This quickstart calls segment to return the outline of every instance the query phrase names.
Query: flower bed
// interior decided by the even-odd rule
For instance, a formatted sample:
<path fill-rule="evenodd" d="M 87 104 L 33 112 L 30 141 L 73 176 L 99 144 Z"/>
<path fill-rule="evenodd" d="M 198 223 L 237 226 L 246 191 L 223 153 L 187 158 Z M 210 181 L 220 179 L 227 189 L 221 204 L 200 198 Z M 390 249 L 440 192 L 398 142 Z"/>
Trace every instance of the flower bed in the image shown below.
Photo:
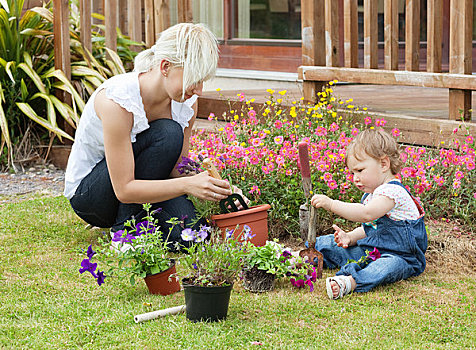
<path fill-rule="evenodd" d="M 272 230 L 276 237 L 286 232 L 294 234 L 299 233 L 298 218 L 299 205 L 304 202 L 298 160 L 298 143 L 303 140 L 309 143 L 312 181 L 314 192 L 323 194 L 346 201 L 360 201 L 361 194 L 352 184 L 352 177 L 344 163 L 346 145 L 364 128 L 385 127 L 386 122 L 384 118 L 365 117 L 363 124 L 353 120 L 352 115 L 366 114 L 365 108 L 361 110 L 352 104 L 352 100 L 340 101 L 333 96 L 332 86 L 332 81 L 320 95 L 320 101 L 315 105 L 305 105 L 300 101 L 293 101 L 285 106 L 284 99 L 287 91 L 276 92 L 268 89 L 269 97 L 261 111 L 253 108 L 254 99 L 248 99 L 241 93 L 237 100 L 246 102 L 241 110 L 234 110 L 231 102 L 229 111 L 224 116 L 228 123 L 216 132 L 199 131 L 191 139 L 191 158 L 197 159 L 198 155 L 213 159 L 221 172 L 255 201 L 269 203 L 272 208 L 270 213 Z M 451 218 L 471 226 L 470 230 L 474 230 L 474 213 L 476 206 L 475 140 L 467 131 L 464 141 L 449 140 L 435 148 L 404 145 L 401 156 L 405 166 L 399 176 L 421 200 L 428 215 L 434 218 Z M 331 221 L 342 221 L 321 212 L 321 234 L 329 227 Z M 402 135 L 398 129 L 389 130 L 397 139 Z M 338 110 L 346 109 L 346 116 L 341 115 Z M 208 119 L 217 119 L 212 113 Z M 465 131 L 465 125 L 459 127 Z"/>

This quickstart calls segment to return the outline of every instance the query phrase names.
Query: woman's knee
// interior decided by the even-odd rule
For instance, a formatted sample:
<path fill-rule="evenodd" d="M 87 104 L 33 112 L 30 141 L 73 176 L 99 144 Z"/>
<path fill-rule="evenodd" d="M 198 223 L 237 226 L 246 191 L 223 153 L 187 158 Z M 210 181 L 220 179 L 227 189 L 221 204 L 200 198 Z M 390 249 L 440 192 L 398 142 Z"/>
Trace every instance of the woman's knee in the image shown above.
<path fill-rule="evenodd" d="M 166 146 L 170 148 L 170 151 L 175 150 L 181 151 L 183 144 L 183 140 L 184 134 L 182 128 L 179 123 L 173 120 L 169 119 L 159 119 L 150 123 L 149 131 L 155 138 L 155 142 L 159 142 L 163 143 L 164 140 L 166 140 Z"/>

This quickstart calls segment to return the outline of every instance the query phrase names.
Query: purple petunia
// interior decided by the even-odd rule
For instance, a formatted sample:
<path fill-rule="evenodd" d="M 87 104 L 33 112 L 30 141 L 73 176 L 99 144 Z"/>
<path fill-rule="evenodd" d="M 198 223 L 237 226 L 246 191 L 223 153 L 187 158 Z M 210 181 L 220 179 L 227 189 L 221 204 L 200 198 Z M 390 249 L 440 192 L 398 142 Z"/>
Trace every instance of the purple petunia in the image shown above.
<path fill-rule="evenodd" d="M 243 226 L 243 227 L 243 240 L 247 241 L 250 240 L 255 236 L 257 235 L 253 234 L 250 226 L 246 225 Z"/>
<path fill-rule="evenodd" d="M 181 236 L 182 240 L 187 241 L 194 241 L 195 239 L 195 233 L 191 228 L 187 228 L 183 230 L 182 231 Z"/>
<path fill-rule="evenodd" d="M 225 231 L 226 232 L 225 235 L 225 239 L 229 239 L 233 236 L 234 230 L 231 230 L 227 228 Z"/>
<path fill-rule="evenodd" d="M 196 233 L 195 240 L 193 240 L 197 243 L 203 242 L 208 236 L 208 232 L 205 230 L 202 229 Z"/>
<path fill-rule="evenodd" d="M 93 251 L 92 246 L 93 245 L 89 245 L 88 249 L 87 250 L 86 254 L 88 257 L 90 259 L 97 253 Z"/>
<path fill-rule="evenodd" d="M 97 279 L 97 282 L 100 287 L 104 282 L 106 276 L 105 276 L 103 271 L 98 271 L 96 279 Z"/>
<path fill-rule="evenodd" d="M 141 236 L 139 235 L 145 234 L 154 233 L 156 229 L 153 223 L 152 223 L 148 221 L 142 221 L 135 225 L 136 231 L 136 236 Z"/>
<path fill-rule="evenodd" d="M 84 258 L 81 263 L 81 267 L 79 270 L 80 274 L 85 273 L 83 272 L 89 271 L 96 279 L 97 275 L 95 273 L 95 271 L 97 267 L 97 263 L 93 263 L 88 259 L 90 258 Z"/>

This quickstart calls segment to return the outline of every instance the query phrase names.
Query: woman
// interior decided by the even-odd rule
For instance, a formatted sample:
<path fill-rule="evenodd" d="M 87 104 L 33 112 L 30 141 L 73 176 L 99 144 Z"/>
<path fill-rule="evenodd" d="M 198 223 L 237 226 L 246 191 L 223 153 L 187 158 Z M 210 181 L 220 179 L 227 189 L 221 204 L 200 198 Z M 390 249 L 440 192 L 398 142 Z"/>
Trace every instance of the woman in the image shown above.
<path fill-rule="evenodd" d="M 154 203 L 152 209 L 162 208 L 155 214 L 163 230 L 168 228 L 166 221 L 172 217 L 185 218 L 185 224 L 189 224 L 195 216 L 193 204 L 185 197 L 191 195 L 205 200 L 218 201 L 232 193 L 228 181 L 214 179 L 205 172 L 190 177 L 180 177 L 175 168 L 181 157 L 188 155 L 190 134 L 197 114 L 197 98 L 202 92 L 203 82 L 215 75 L 218 58 L 217 40 L 210 30 L 200 24 L 182 23 L 171 27 L 163 32 L 153 47 L 142 52 L 135 58 L 135 71 L 113 77 L 101 85 L 93 94 L 86 105 L 79 124 L 66 171 L 64 195 L 68 198 L 76 214 L 90 224 L 99 227 L 112 227 L 113 232 L 122 229 L 125 221 L 135 217 L 138 222 L 143 215 L 142 203 Z M 175 226 L 169 240 L 181 242 L 179 228 Z"/>

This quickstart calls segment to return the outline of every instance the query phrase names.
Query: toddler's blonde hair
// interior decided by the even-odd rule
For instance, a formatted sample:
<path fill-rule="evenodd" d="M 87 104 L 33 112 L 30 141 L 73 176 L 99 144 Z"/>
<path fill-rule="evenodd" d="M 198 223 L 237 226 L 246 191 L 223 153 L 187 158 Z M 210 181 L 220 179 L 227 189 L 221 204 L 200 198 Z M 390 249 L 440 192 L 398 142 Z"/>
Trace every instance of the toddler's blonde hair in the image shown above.
<path fill-rule="evenodd" d="M 183 96 L 186 89 L 194 85 L 212 78 L 215 74 L 218 61 L 218 44 L 215 36 L 204 24 L 183 23 L 179 23 L 161 32 L 157 41 L 150 49 L 145 50 L 136 56 L 134 63 L 134 71 L 145 72 L 160 64 L 161 60 L 165 59 L 175 67 L 183 67 Z"/>
<path fill-rule="evenodd" d="M 399 147 L 394 138 L 382 129 L 366 129 L 359 133 L 348 146 L 346 150 L 346 156 L 345 160 L 347 164 L 350 155 L 351 156 L 360 161 L 366 155 L 378 160 L 382 159 L 383 157 L 388 156 L 390 163 L 390 169 L 393 175 L 395 175 L 399 173 L 403 164 L 400 158 L 400 154 Z"/>

